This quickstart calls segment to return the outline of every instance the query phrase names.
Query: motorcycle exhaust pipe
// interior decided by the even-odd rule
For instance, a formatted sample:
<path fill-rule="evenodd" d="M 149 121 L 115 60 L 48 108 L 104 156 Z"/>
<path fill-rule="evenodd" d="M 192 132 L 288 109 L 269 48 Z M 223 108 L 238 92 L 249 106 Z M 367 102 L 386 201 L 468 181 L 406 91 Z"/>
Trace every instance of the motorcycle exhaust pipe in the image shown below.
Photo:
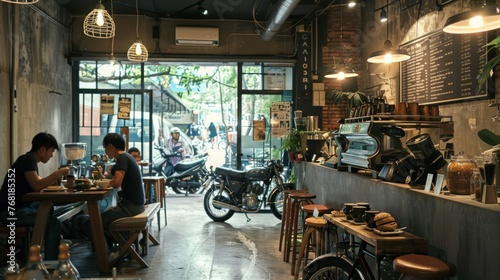
<path fill-rule="evenodd" d="M 214 200 L 212 202 L 213 206 L 222 208 L 226 208 L 235 211 L 242 211 L 242 209 L 241 208 L 234 205 L 228 204 L 220 201 Z"/>

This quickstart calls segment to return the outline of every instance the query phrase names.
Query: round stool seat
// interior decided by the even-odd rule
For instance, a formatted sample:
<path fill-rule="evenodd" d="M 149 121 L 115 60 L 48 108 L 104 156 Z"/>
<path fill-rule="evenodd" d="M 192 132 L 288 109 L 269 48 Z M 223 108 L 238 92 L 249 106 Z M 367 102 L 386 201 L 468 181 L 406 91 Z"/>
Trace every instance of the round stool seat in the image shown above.
<path fill-rule="evenodd" d="M 315 218 L 317 217 L 310 217 L 305 220 L 306 225 L 314 227 L 326 227 L 327 225 L 327 221 L 321 217 Z"/>
<path fill-rule="evenodd" d="M 454 269 L 444 262 L 438 259 L 427 255 L 409 254 L 395 258 L 393 262 L 393 267 L 396 271 L 401 273 L 406 276 L 412 276 L 416 277 L 423 278 L 437 279 L 450 277 L 454 275 L 455 273 Z"/>
<path fill-rule="evenodd" d="M 289 194 L 289 197 L 295 199 L 312 199 L 316 198 L 316 195 L 311 193 L 305 192 L 294 192 Z"/>
<path fill-rule="evenodd" d="M 315 208 L 317 209 L 320 214 L 330 213 L 333 209 L 332 207 L 326 205 L 320 204 L 309 204 L 305 205 L 302 205 L 301 208 L 303 212 L 308 213 L 313 213 Z"/>

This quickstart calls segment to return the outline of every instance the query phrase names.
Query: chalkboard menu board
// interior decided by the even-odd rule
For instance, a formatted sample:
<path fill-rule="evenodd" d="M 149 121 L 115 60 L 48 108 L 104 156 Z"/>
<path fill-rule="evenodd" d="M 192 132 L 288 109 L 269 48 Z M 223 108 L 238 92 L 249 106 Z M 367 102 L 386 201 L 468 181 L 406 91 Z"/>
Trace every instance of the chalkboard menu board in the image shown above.
<path fill-rule="evenodd" d="M 466 35 L 458 34 L 450 34 L 439 31 L 417 39 L 401 46 L 401 49 L 406 50 L 412 59 L 401 62 L 401 100 L 405 102 L 417 102 L 422 104 L 447 103 L 471 99 L 488 98 L 486 88 L 478 90 L 477 76 L 480 70 L 485 64 L 487 60 L 486 46 L 487 42 L 487 32 Z"/>

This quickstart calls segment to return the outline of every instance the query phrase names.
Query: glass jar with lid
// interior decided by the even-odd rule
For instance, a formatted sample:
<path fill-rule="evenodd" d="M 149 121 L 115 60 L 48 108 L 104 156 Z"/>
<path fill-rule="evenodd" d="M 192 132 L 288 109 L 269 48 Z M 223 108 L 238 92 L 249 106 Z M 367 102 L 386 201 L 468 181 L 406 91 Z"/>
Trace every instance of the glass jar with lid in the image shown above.
<path fill-rule="evenodd" d="M 470 180 L 473 174 L 473 170 L 477 167 L 474 160 L 469 156 L 461 155 L 452 156 L 447 168 L 447 185 L 448 189 L 452 194 L 465 195 L 470 195 Z"/>
<path fill-rule="evenodd" d="M 482 197 L 482 177 L 479 168 L 474 168 L 473 170 L 473 174 L 470 180 L 470 197 L 471 199 L 481 201 Z"/>

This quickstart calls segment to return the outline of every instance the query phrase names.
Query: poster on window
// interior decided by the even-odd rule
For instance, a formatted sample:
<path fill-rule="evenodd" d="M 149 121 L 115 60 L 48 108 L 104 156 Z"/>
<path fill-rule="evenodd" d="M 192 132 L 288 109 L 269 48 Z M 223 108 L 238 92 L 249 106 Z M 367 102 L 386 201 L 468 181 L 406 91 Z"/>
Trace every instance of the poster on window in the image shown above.
<path fill-rule="evenodd" d="M 253 140 L 256 141 L 264 141 L 266 138 L 266 133 L 265 120 L 254 120 L 253 123 Z"/>
<path fill-rule="evenodd" d="M 273 102 L 271 108 L 271 133 L 272 137 L 279 138 L 286 136 L 290 130 L 290 102 Z"/>
<path fill-rule="evenodd" d="M 114 114 L 114 96 L 108 95 L 104 95 L 106 96 L 101 96 L 101 105 L 100 114 Z"/>
<path fill-rule="evenodd" d="M 121 97 L 119 98 L 118 107 L 118 119 L 130 119 L 131 103 L 131 98 L 127 98 Z"/>

